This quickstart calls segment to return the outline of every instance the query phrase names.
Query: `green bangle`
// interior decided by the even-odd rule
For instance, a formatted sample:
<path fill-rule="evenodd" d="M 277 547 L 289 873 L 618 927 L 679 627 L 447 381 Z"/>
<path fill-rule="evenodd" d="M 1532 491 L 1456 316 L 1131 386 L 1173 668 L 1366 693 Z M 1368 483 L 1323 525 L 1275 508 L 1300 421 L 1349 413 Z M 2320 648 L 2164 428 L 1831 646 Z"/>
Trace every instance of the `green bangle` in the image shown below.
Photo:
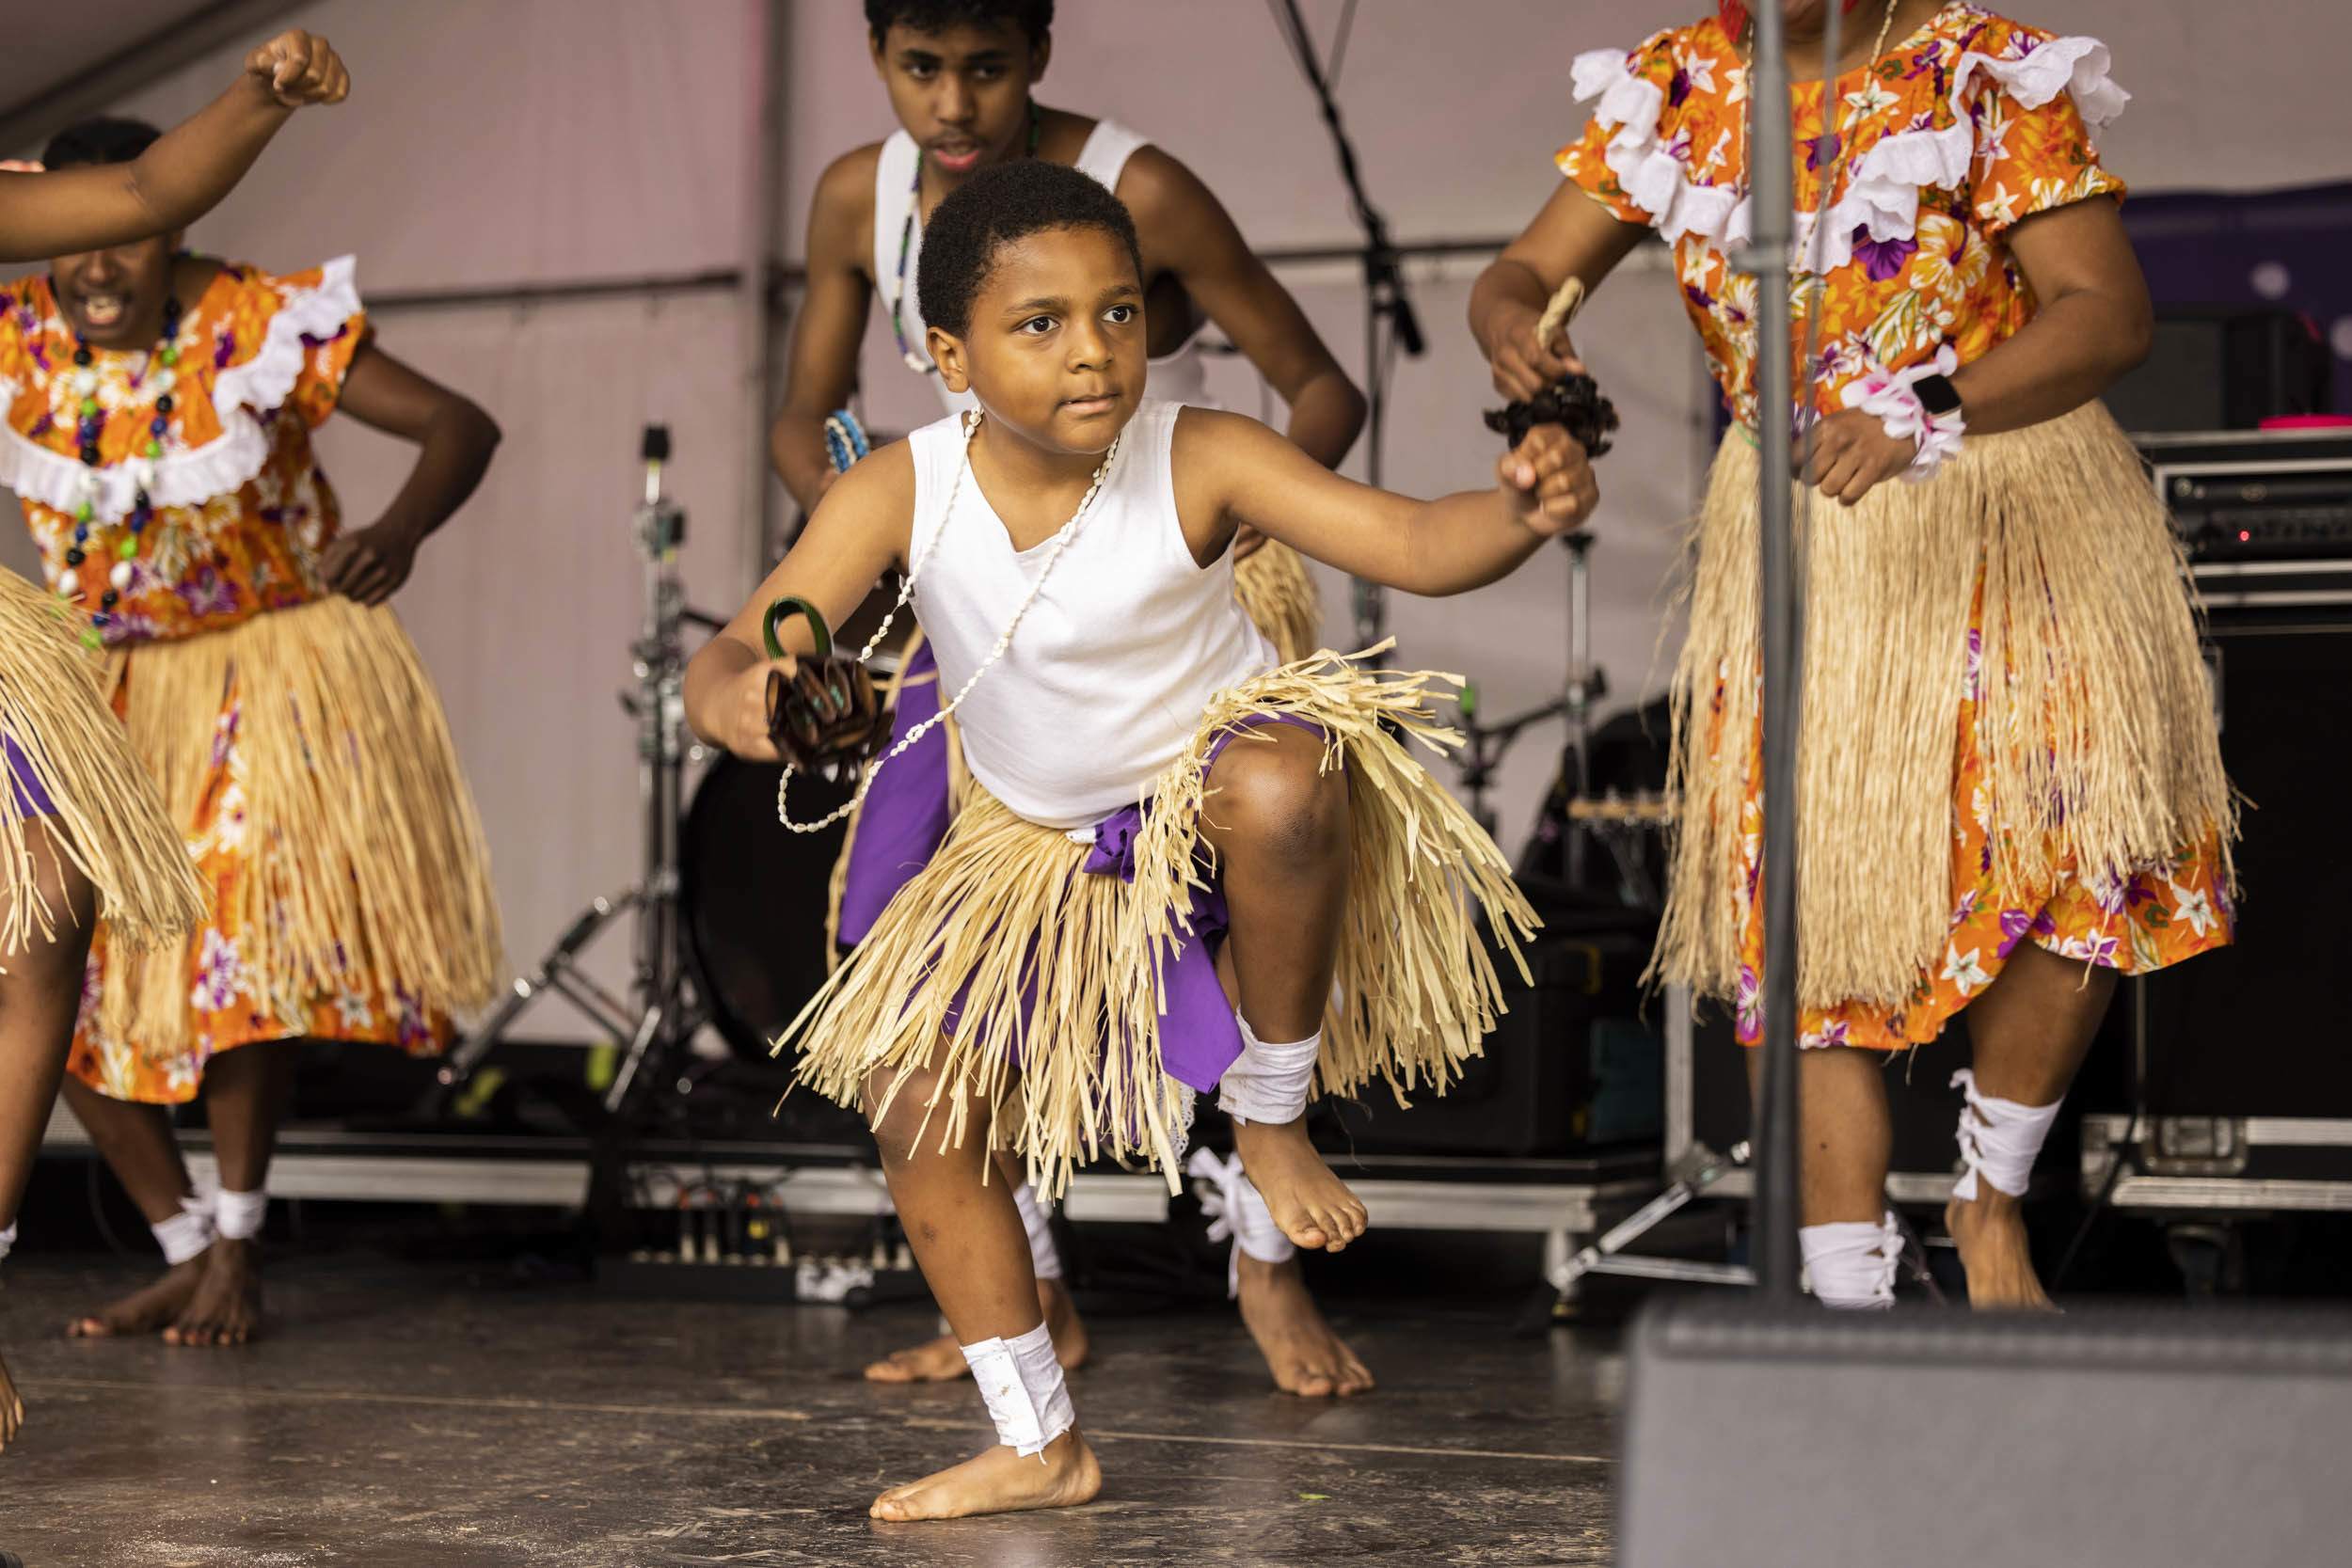
<path fill-rule="evenodd" d="M 776 629 L 780 622 L 796 613 L 803 615 L 810 627 L 815 642 L 814 657 L 819 659 L 831 658 L 834 649 L 833 635 L 822 613 L 811 601 L 796 596 L 787 595 L 772 602 L 765 613 L 762 626 L 763 640 L 768 657 L 776 660 L 787 656 L 779 640 Z"/>

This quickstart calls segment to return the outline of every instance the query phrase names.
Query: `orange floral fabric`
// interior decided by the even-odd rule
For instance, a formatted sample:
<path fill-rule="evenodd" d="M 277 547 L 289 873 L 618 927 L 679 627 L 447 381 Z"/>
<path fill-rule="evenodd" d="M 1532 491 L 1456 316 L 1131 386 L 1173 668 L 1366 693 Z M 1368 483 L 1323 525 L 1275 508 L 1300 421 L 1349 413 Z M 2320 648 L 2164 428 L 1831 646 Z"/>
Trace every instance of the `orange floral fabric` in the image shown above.
<path fill-rule="evenodd" d="M 2142 869 L 2119 884 L 2083 879 L 2069 857 L 2050 887 L 2009 887 L 1995 878 L 1990 835 L 1992 800 L 1976 737 L 1980 697 L 1981 588 L 1971 615 L 1955 754 L 1950 875 L 1956 901 L 1943 959 L 1922 972 L 1913 990 L 1895 1006 L 1855 1000 L 1800 1013 L 1799 1044 L 1895 1050 L 1933 1041 L 1948 1022 L 1997 977 L 2019 941 L 2028 941 L 2061 957 L 2134 974 L 2152 971 L 2231 942 L 2235 920 L 2217 832 L 2177 848 L 2165 863 Z M 1764 935 L 1760 883 L 1763 825 L 1761 725 L 1751 736 L 1739 865 L 1746 904 L 1740 935 L 1740 967 L 1735 1002 L 1736 1033 L 1744 1044 L 1759 1044 Z"/>
<path fill-rule="evenodd" d="M 345 262 L 333 279 L 325 268 L 281 277 L 229 262 L 182 317 L 169 414 L 157 416 L 159 366 L 152 352 L 93 352 L 97 399 L 106 418 L 98 444 L 104 468 L 119 475 L 135 464 L 152 435 L 161 442 L 158 477 L 165 488 L 217 475 L 226 482 L 179 504 L 157 504 L 101 634 L 112 644 L 194 636 L 319 596 L 318 560 L 341 526 L 336 499 L 310 445 L 310 431 L 334 411 L 348 365 L 369 334 Z M 35 275 L 0 293 L 0 395 L 8 400 L 0 470 L 17 491 L 52 590 L 74 589 L 85 610 L 100 610 L 120 559 L 115 546 L 132 535 L 126 518 L 102 511 L 91 522 L 80 566 L 68 564 L 78 521 L 59 464 L 79 467 L 77 428 L 82 394 L 73 383 L 75 341 L 43 276 Z"/>
<path fill-rule="evenodd" d="M 1830 135 L 1821 135 L 1822 83 L 1793 87 L 1798 209 L 1814 212 L 1824 178 L 1839 170 L 1823 277 L 1798 279 L 1794 355 L 1802 361 L 1809 318 L 1820 320 L 1817 374 L 1820 412 L 1836 412 L 1846 383 L 1930 360 L 1947 343 L 1964 365 L 2016 332 L 2034 313 L 2033 292 L 2000 241 L 2008 229 L 2036 214 L 2099 196 L 2122 197 L 2124 184 L 2101 166 L 2071 83 L 2118 109 L 2123 95 L 2104 81 L 2105 47 L 2020 25 L 1968 4 L 1950 4 L 1871 66 L 1839 78 Z M 1748 239 L 1747 71 L 1722 24 L 1711 19 L 1650 38 L 1612 71 L 1598 52 L 1579 61 L 1580 86 L 1629 77 L 1637 86 L 1605 97 L 1581 137 L 1557 153 L 1558 168 L 1624 222 L 1658 227 L 1672 242 L 1684 300 L 1736 420 L 1756 428 L 1756 279 L 1730 268 L 1729 251 Z M 1654 124 L 1614 119 L 1611 111 L 1657 103 Z"/>
<path fill-rule="evenodd" d="M 297 607 L 322 595 L 316 563 L 340 527 L 339 504 L 312 450 L 310 432 L 334 412 L 349 365 L 369 333 L 345 261 L 284 277 L 229 262 L 182 316 L 169 413 L 157 415 L 159 362 L 151 353 L 94 352 L 103 469 L 115 476 L 137 462 L 151 436 L 164 448 L 151 473 L 159 488 L 220 482 L 219 490 L 156 506 L 149 527 L 134 536 L 119 503 L 92 517 L 82 565 L 68 564 L 78 523 L 67 485 L 79 478 L 74 340 L 43 277 L 25 277 L 0 293 L 0 399 L 6 402 L 0 472 L 18 491 L 51 587 L 77 587 L 84 610 L 98 610 L 122 559 L 115 546 L 133 537 L 136 547 L 102 636 L 125 651 L 119 714 L 152 644 L 225 631 L 258 614 Z M 68 1069 L 108 1098 L 159 1104 L 193 1100 L 207 1062 L 218 1053 L 251 1041 L 306 1037 L 384 1042 L 421 1056 L 445 1048 L 451 1025 L 397 988 L 386 995 L 366 979 L 366 965 L 323 976 L 306 995 L 271 995 L 246 955 L 236 894 L 246 875 L 249 780 L 238 736 L 244 705 L 269 672 L 238 673 L 213 710 L 185 716 L 213 734 L 211 767 L 194 820 L 179 824 L 217 911 L 192 944 L 186 985 L 192 1049 L 170 1052 L 107 1036 L 97 1022 L 97 1000 L 119 972 L 103 927 L 94 939 Z"/>
<path fill-rule="evenodd" d="M 233 683 L 211 721 L 215 738 L 212 766 L 194 822 L 182 827 L 200 877 L 212 892 L 214 913 L 192 945 L 186 985 L 192 1022 L 189 1051 L 161 1051 L 108 1035 L 98 1022 L 98 1001 L 117 972 L 103 926 L 93 938 L 68 1070 L 111 1100 L 172 1104 L 194 1100 L 206 1064 L 220 1052 L 256 1041 L 298 1038 L 363 1041 L 391 1045 L 413 1056 L 435 1056 L 446 1049 L 453 1032 L 448 1017 L 429 1012 L 397 984 L 389 993 L 371 983 L 366 963 L 320 978 L 315 989 L 296 996 L 269 995 L 262 974 L 246 961 L 246 939 L 233 912 L 246 907 L 238 895 L 246 870 L 247 772 L 237 736 L 245 694 Z M 129 681 L 136 679 L 136 656 L 116 695 L 117 712 L 126 711 Z"/>

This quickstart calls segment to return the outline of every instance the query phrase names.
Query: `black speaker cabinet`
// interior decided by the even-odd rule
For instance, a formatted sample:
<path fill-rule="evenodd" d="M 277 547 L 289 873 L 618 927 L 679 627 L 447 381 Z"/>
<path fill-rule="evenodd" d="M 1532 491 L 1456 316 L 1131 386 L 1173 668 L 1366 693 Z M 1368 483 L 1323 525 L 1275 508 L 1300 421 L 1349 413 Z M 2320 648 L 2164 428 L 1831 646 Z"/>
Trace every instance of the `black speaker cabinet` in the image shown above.
<path fill-rule="evenodd" d="M 2234 945 L 2153 974 L 2144 982 L 2147 1107 L 2153 1116 L 2316 1117 L 2352 1121 L 2352 1045 L 2337 987 L 2345 948 L 2335 925 L 2352 870 L 2352 731 L 2345 705 L 2352 689 L 2352 608 L 2274 605 L 2213 610 L 2208 630 L 2210 666 L 2217 684 L 2224 763 L 2247 802 L 2236 863 L 2243 886 Z"/>
<path fill-rule="evenodd" d="M 1547 926 L 1528 954 L 1534 983 L 1526 985 L 1498 954 L 1507 1012 L 1445 1096 L 1420 1095 L 1404 1110 L 1376 1084 L 1358 1101 L 1332 1101 L 1318 1140 L 1335 1151 L 1403 1155 L 1481 1154 L 1516 1158 L 1574 1154 L 1658 1137 L 1663 1116 L 1663 1062 L 1658 1003 L 1645 996 L 1639 982 L 1655 937 L 1655 917 L 1629 911 L 1547 911 Z"/>
<path fill-rule="evenodd" d="M 2299 313 L 2276 309 L 2159 308 L 2149 358 L 2109 388 L 2104 399 L 2125 430 L 2160 433 L 2254 429 L 2265 418 L 2328 412 L 2332 356 L 2312 323 Z"/>
<path fill-rule="evenodd" d="M 1822 1568 L 1900 1563 L 1906 1568 L 2303 1568 L 2347 1560 L 2344 1457 L 2352 1442 L 2352 1314 L 2115 1309 L 2046 1317 L 1914 1309 L 1874 1315 L 1769 1310 L 1740 1300 L 1690 1300 L 1652 1306 L 1635 1326 L 1629 1360 L 1619 1561 L 1627 1568 Z"/>

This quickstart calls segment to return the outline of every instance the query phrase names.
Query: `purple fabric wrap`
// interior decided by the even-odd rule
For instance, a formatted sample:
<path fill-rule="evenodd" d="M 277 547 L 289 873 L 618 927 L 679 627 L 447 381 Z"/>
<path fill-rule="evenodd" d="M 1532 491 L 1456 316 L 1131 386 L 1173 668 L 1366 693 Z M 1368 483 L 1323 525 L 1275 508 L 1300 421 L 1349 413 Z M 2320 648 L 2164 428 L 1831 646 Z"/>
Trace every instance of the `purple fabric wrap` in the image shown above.
<path fill-rule="evenodd" d="M 927 864 L 943 841 L 951 820 L 949 749 L 946 727 L 940 725 L 882 769 L 860 813 L 846 870 L 839 922 L 839 942 L 851 947 L 864 941 L 893 896 Z M 914 653 L 901 673 L 893 725 L 894 746 L 913 728 L 936 714 L 940 703 L 936 664 L 928 641 Z M 932 677 L 916 686 L 908 683 L 925 675 Z"/>
<path fill-rule="evenodd" d="M 56 803 L 42 787 L 27 755 L 13 736 L 0 736 L 0 750 L 4 750 L 10 784 L 10 804 L 17 817 L 27 818 L 53 816 L 56 811 Z"/>
<path fill-rule="evenodd" d="M 841 942 L 853 945 L 866 938 L 888 902 L 926 865 L 945 838 L 951 817 L 947 744 L 944 730 L 936 729 L 885 768 L 861 811 L 845 877 L 839 930 Z M 1243 1048 L 1237 1021 L 1216 974 L 1216 960 L 1231 925 L 1220 886 L 1194 889 L 1186 920 L 1192 936 L 1164 967 L 1163 1067 L 1170 1075 L 1199 1091 L 1212 1091 Z M 1144 824 L 1141 806 L 1124 807 L 1098 824 L 1082 872 L 1134 880 L 1134 845 Z M 901 681 L 893 729 L 894 744 L 938 709 L 937 679 L 914 687 L 906 682 L 937 670 L 927 643 L 908 662 Z M 1248 723 L 1220 734 L 1211 744 L 1207 765 L 1212 766 Z M 1320 734 L 1320 727 L 1291 714 L 1268 714 L 1251 722 L 1284 722 Z M 950 1028 L 960 1016 L 964 998 L 960 993 L 948 1015 Z"/>

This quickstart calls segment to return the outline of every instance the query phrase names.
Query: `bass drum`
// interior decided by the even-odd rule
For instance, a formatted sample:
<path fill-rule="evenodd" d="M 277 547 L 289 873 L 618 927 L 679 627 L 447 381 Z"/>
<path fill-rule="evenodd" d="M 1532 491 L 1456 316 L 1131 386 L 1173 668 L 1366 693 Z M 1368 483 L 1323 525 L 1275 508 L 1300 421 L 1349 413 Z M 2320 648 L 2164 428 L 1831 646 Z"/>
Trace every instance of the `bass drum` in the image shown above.
<path fill-rule="evenodd" d="M 846 839 L 846 823 L 805 835 L 787 830 L 778 820 L 776 799 L 782 766 L 722 755 L 703 775 L 682 826 L 679 858 L 684 934 L 696 989 L 716 1029 L 739 1057 L 769 1062 L 771 1044 L 822 985 L 828 974 L 827 925 L 831 874 Z M 794 817 L 803 821 L 827 815 L 850 800 L 850 786 L 797 775 L 790 791 Z"/>

